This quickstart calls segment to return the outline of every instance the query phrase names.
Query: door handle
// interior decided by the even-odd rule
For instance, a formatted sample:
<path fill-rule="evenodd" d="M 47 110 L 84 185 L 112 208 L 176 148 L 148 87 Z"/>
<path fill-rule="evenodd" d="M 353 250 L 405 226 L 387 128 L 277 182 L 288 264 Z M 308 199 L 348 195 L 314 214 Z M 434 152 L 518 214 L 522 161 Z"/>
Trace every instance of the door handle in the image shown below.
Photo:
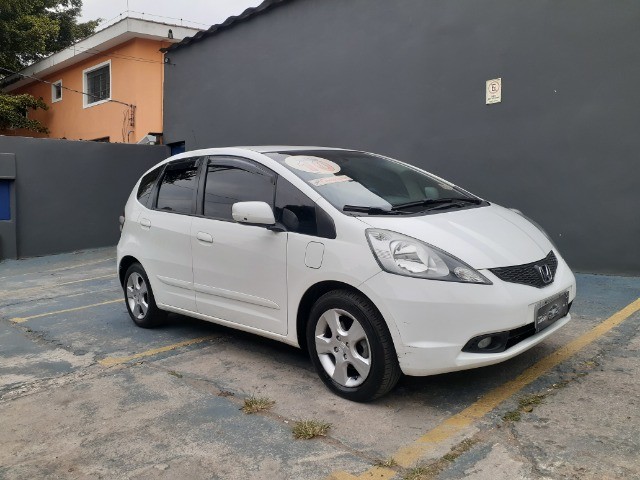
<path fill-rule="evenodd" d="M 148 229 L 151 227 L 151 222 L 149 219 L 143 218 L 141 220 L 140 218 L 140 223 L 141 227 Z"/>
<path fill-rule="evenodd" d="M 197 232 L 196 237 L 199 241 L 210 244 L 213 243 L 213 238 L 210 234 L 203 232 Z"/>

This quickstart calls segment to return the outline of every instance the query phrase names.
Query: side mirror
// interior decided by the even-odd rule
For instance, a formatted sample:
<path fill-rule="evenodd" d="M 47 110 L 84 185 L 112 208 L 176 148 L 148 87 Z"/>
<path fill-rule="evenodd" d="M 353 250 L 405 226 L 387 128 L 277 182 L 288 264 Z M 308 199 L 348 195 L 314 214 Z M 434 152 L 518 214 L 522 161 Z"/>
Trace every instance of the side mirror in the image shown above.
<path fill-rule="evenodd" d="M 251 201 L 247 202 L 239 202 L 232 205 L 232 216 L 235 221 L 241 223 L 253 225 L 273 226 L 276 222 L 272 208 L 265 202 L 256 201 Z"/>

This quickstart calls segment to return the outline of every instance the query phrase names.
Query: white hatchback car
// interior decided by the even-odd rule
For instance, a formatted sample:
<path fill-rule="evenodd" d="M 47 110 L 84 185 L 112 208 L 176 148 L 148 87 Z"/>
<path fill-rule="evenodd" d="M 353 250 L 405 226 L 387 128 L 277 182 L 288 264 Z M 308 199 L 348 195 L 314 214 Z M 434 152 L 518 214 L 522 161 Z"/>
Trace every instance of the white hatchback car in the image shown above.
<path fill-rule="evenodd" d="M 349 400 L 366 401 L 381 396 L 393 388 L 402 373 L 418 377 L 499 363 L 532 347 L 570 321 L 569 309 L 576 294 L 575 277 L 543 230 L 518 212 L 492 204 L 442 179 L 410 165 L 378 155 L 358 151 L 312 147 L 280 147 L 207 148 L 170 157 L 146 173 L 136 185 L 126 205 L 117 257 L 118 269 L 128 310 L 137 326 L 152 327 L 163 321 L 166 312 L 174 312 L 226 325 L 307 349 L 321 379 L 332 391 Z"/>

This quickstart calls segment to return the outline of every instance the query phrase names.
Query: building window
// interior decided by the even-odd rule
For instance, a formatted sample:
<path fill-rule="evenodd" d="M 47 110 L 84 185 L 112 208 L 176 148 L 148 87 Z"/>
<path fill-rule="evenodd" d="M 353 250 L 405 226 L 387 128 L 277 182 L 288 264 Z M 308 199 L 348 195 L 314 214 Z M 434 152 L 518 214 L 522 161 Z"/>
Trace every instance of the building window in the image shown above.
<path fill-rule="evenodd" d="M 59 80 L 59 81 L 52 83 L 51 88 L 52 99 L 52 103 L 58 102 L 58 101 L 62 100 L 62 80 Z"/>
<path fill-rule="evenodd" d="M 84 108 L 108 101 L 111 97 L 111 61 L 100 64 L 83 71 L 84 101 Z"/>

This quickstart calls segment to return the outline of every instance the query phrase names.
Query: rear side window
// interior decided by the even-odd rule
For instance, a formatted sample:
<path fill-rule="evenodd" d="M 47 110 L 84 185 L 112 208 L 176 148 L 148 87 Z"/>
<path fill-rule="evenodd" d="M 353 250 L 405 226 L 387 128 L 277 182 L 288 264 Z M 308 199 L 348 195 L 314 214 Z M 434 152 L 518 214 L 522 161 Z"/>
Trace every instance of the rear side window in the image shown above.
<path fill-rule="evenodd" d="M 193 208 L 195 201 L 195 196 L 197 189 L 197 179 L 198 163 L 197 159 L 189 159 L 168 164 L 165 170 L 159 189 L 156 209 L 169 212 L 187 214 L 193 213 Z"/>
<path fill-rule="evenodd" d="M 274 191 L 274 176 L 253 168 L 247 163 L 246 169 L 242 166 L 244 162 L 231 162 L 227 164 L 217 161 L 208 165 L 204 197 L 203 213 L 207 217 L 225 220 L 232 220 L 232 205 L 237 202 L 250 201 L 262 201 L 268 203 L 273 209 Z"/>
<path fill-rule="evenodd" d="M 284 225 L 289 231 L 314 236 L 329 238 L 336 238 L 335 226 L 330 216 L 296 187 L 284 178 L 279 176 L 277 184 L 275 208 L 275 212 L 276 221 Z"/>
<path fill-rule="evenodd" d="M 163 165 L 153 170 L 142 177 L 138 190 L 137 194 L 137 198 L 140 203 L 146 206 L 148 206 L 152 191 L 155 184 L 161 172 L 164 165 Z"/>

